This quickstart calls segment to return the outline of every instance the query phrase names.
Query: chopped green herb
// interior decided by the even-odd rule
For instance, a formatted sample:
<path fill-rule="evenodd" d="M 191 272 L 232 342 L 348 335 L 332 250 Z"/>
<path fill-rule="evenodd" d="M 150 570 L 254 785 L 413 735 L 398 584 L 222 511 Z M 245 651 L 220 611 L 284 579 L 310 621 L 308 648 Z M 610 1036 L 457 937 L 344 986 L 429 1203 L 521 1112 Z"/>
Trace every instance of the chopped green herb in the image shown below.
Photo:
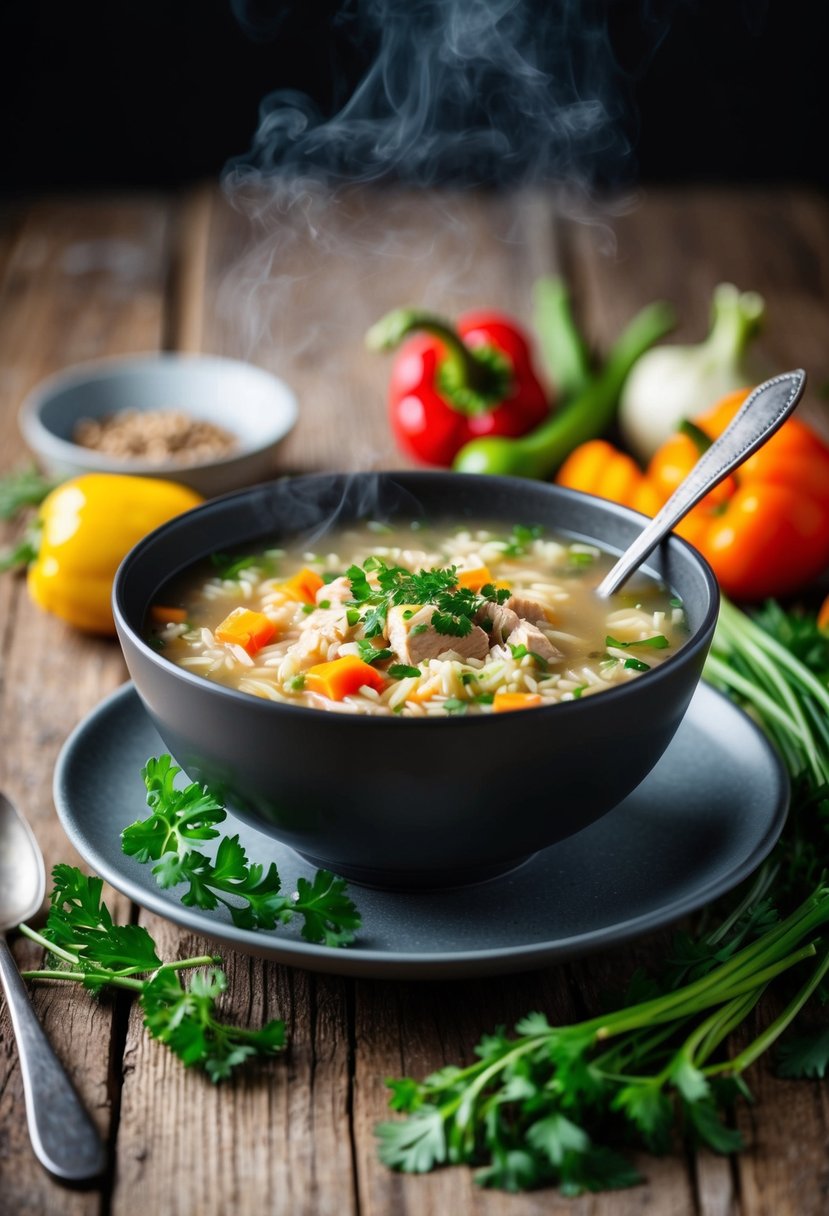
<path fill-rule="evenodd" d="M 572 696 L 575 700 L 581 698 L 582 694 L 588 686 L 586 685 L 582 685 L 572 690 Z"/>
<path fill-rule="evenodd" d="M 670 647 L 670 643 L 666 637 L 660 634 L 641 640 L 625 642 L 614 638 L 608 634 L 605 639 L 605 645 L 623 649 L 627 649 L 633 647 L 648 647 L 654 649 L 662 649 Z"/>
<path fill-rule="evenodd" d="M 538 653 L 528 649 L 525 644 L 510 645 L 510 649 L 512 656 L 515 660 L 520 660 L 526 657 L 531 657 L 537 666 L 544 671 L 548 670 L 549 665 L 546 659 Z"/>
<path fill-rule="evenodd" d="M 348 608 L 346 611 L 346 620 L 349 627 L 355 626 L 361 620 L 361 614 L 358 608 Z"/>
<path fill-rule="evenodd" d="M 365 662 L 370 664 L 390 658 L 394 653 L 388 648 L 378 649 L 371 641 L 364 639 L 357 642 L 359 650 L 359 657 Z"/>
<path fill-rule="evenodd" d="M 422 623 L 412 627 L 410 633 L 412 636 L 424 633 L 427 629 L 427 624 Z"/>
<path fill-rule="evenodd" d="M 250 569 L 261 567 L 268 568 L 265 559 L 260 555 L 246 555 L 233 557 L 220 553 L 211 554 L 210 561 L 215 569 L 216 576 L 224 581 L 237 581 L 241 574 Z"/>
<path fill-rule="evenodd" d="M 673 608 L 679 609 L 683 609 L 684 607 L 683 601 L 678 597 L 671 597 L 669 601 L 669 605 Z"/>
<path fill-rule="evenodd" d="M 304 603 L 301 608 L 302 613 L 308 615 L 314 612 L 317 606 L 314 604 Z"/>
<path fill-rule="evenodd" d="M 333 571 L 326 571 L 321 574 L 324 584 L 328 585 L 343 576 L 341 572 Z"/>
<path fill-rule="evenodd" d="M 402 664 L 393 664 L 388 669 L 387 674 L 394 678 L 399 679 L 418 677 L 422 674 L 418 667 Z"/>
<path fill-rule="evenodd" d="M 624 662 L 624 668 L 641 672 L 643 672 L 651 670 L 651 666 L 647 663 L 633 657 L 627 657 Z"/>
<path fill-rule="evenodd" d="M 467 702 L 457 698 L 449 698 L 444 704 L 444 709 L 448 714 L 461 715 L 467 712 L 468 706 Z"/>
<path fill-rule="evenodd" d="M 330 609 L 331 605 L 331 601 L 327 599 L 324 599 L 318 602 L 318 606 L 322 609 Z"/>
<path fill-rule="evenodd" d="M 292 691 L 301 691 L 305 685 L 305 678 L 304 674 L 298 674 L 290 679 L 288 682 L 288 688 Z"/>
<path fill-rule="evenodd" d="M 402 614 L 403 620 L 408 620 L 412 618 L 415 614 L 415 609 L 405 609 Z"/>
<path fill-rule="evenodd" d="M 490 692 L 486 692 L 476 695 L 474 699 L 476 703 L 484 705 L 492 704 L 494 700 L 494 693 Z"/>
<path fill-rule="evenodd" d="M 543 534 L 543 528 L 539 525 L 528 526 L 520 525 L 515 525 L 512 530 L 511 536 L 502 546 L 502 551 L 505 556 L 512 557 L 524 556 L 529 550 L 535 540 L 541 538 Z"/>
<path fill-rule="evenodd" d="M 476 673 L 470 672 L 465 672 L 461 674 L 461 680 L 462 684 L 467 685 L 478 681 L 479 677 Z"/>

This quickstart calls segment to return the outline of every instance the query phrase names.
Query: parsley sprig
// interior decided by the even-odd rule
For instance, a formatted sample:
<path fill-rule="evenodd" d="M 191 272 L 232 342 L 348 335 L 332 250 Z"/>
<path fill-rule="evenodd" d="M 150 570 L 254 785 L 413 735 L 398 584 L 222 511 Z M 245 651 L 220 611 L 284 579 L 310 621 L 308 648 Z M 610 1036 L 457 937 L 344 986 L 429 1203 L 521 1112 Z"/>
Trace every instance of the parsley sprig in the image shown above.
<path fill-rule="evenodd" d="M 678 987 L 668 987 L 611 1013 L 566 1026 L 551 1026 L 540 1012 L 521 1019 L 511 1037 L 500 1030 L 483 1038 L 476 1048 L 477 1061 L 464 1068 L 447 1067 L 419 1082 L 406 1078 L 390 1081 L 392 1109 L 407 1115 L 406 1120 L 384 1122 L 377 1128 L 382 1161 L 407 1172 L 424 1172 L 444 1163 L 483 1165 L 476 1177 L 481 1184 L 514 1191 L 556 1182 L 566 1195 L 633 1185 L 640 1177 L 614 1146 L 634 1137 L 653 1153 L 669 1150 L 680 1127 L 696 1142 L 726 1153 L 741 1147 L 740 1134 L 723 1122 L 720 1111 L 745 1090 L 741 1074 L 784 1031 L 829 970 L 829 950 L 819 951 L 815 940 L 829 920 L 829 887 L 821 886 L 791 915 L 733 954 L 720 943 L 727 960 L 714 967 L 715 952 L 709 947 L 702 975 Z M 736 1056 L 720 1058 L 717 1051 L 731 1030 L 746 1018 L 775 977 L 812 959 L 812 970 L 784 1011 Z"/>
<path fill-rule="evenodd" d="M 229 1076 L 234 1068 L 253 1056 L 272 1056 L 285 1045 L 285 1029 L 282 1020 L 271 1020 L 258 1030 L 234 1026 L 221 1021 L 217 1015 L 217 1001 L 228 985 L 218 957 L 206 955 L 163 964 L 153 939 L 142 925 L 116 925 L 102 897 L 102 880 L 63 863 L 53 868 L 48 919 L 42 933 L 22 924 L 20 932 L 49 951 L 55 966 L 21 973 L 29 980 L 77 982 L 96 994 L 107 988 L 126 989 L 138 995 L 145 1026 L 152 1036 L 168 1046 L 187 1067 L 201 1066 L 215 1083 Z M 186 987 L 178 972 L 195 968 L 205 968 L 194 974 Z"/>
<path fill-rule="evenodd" d="M 619 1147 L 665 1152 L 683 1139 L 726 1154 L 741 1148 L 741 1136 L 726 1120 L 735 1099 L 750 1096 L 743 1078 L 746 1069 L 780 1039 L 777 1071 L 786 1077 L 820 1077 L 829 1074 L 829 1038 L 824 1019 L 809 1031 L 800 1015 L 814 994 L 829 1000 L 829 887 L 825 868 L 829 849 L 829 645 L 813 614 L 789 613 L 770 603 L 751 618 L 724 599 L 705 676 L 747 707 L 776 744 L 793 780 L 792 811 L 777 847 L 733 905 L 727 900 L 705 912 L 695 931 L 677 934 L 669 961 L 659 976 L 634 975 L 627 995 L 612 1012 L 571 1025 L 551 1026 L 539 1012 L 523 1018 L 510 1036 L 501 1029 L 479 1041 L 473 1064 L 445 1067 L 420 1082 L 409 1077 L 389 1080 L 392 1109 L 406 1117 L 379 1125 L 380 1156 L 391 1168 L 423 1173 L 445 1163 L 473 1164 L 479 1183 L 515 1191 L 552 1183 L 568 1194 L 627 1186 L 639 1179 Z M 749 1017 L 771 987 L 777 999 L 766 1019 Z M 743 1029 L 737 1053 L 728 1055 L 727 1039 L 738 1028 Z M 666 641 L 659 635 L 631 645 L 662 648 Z M 797 1034 L 786 1033 L 797 1018 Z M 628 647 L 608 637 L 607 645 Z"/>
<path fill-rule="evenodd" d="M 430 622 L 438 634 L 465 637 L 472 629 L 475 616 L 485 602 L 504 603 L 510 596 L 512 591 L 487 584 L 477 592 L 458 586 L 458 569 L 454 566 L 413 572 L 401 566 L 391 565 L 376 557 L 369 557 L 362 566 L 352 565 L 346 572 L 352 591 L 351 607 L 365 609 L 362 619 L 365 638 L 371 638 L 383 633 L 389 608 L 406 604 L 431 605 L 436 607 Z"/>
<path fill-rule="evenodd" d="M 341 947 L 353 942 L 361 917 L 347 894 L 346 881 L 320 869 L 311 881 L 299 877 L 295 894 L 284 894 L 276 865 L 250 862 L 238 836 L 222 836 L 212 858 L 193 845 L 221 837 L 217 825 L 225 820 L 227 812 L 211 790 L 194 782 L 180 789 L 174 784 L 181 771 L 167 754 L 149 760 L 142 771 L 151 815 L 125 828 L 121 835 L 123 852 L 142 863 L 155 862 L 151 871 L 162 889 L 187 884 L 181 903 L 209 910 L 225 906 L 237 928 L 271 930 L 298 917 L 302 919 L 301 935 L 309 942 Z"/>

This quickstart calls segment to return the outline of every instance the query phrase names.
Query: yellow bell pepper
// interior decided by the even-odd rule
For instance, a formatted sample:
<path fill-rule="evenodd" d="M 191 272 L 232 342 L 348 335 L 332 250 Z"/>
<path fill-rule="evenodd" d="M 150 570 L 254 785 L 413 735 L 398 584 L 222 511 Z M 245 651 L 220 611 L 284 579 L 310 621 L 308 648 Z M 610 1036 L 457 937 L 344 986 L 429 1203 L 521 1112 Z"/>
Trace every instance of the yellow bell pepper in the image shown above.
<path fill-rule="evenodd" d="M 39 510 L 40 537 L 38 557 L 28 569 L 27 582 L 31 598 L 40 607 L 86 632 L 109 634 L 115 633 L 110 601 L 113 578 L 122 559 L 135 544 L 157 526 L 204 501 L 200 495 L 187 487 L 165 480 L 117 474 L 88 474 L 63 482 L 44 499 Z"/>

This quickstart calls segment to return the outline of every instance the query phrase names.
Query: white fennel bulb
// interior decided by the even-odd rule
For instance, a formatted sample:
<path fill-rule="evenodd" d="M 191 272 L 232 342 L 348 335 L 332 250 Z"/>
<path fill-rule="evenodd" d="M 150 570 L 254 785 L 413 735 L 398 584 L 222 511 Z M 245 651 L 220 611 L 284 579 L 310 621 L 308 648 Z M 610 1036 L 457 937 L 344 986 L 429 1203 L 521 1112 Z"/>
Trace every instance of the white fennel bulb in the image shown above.
<path fill-rule="evenodd" d="M 755 292 L 740 292 L 733 284 L 720 284 L 713 293 L 710 331 L 705 341 L 696 345 L 668 345 L 656 347 L 642 355 L 627 378 L 620 402 L 619 423 L 625 443 L 644 464 L 684 420 L 699 415 L 730 391 L 752 385 L 758 378 L 758 371 L 746 357 L 748 345 L 759 329 L 764 311 L 764 300 Z"/>

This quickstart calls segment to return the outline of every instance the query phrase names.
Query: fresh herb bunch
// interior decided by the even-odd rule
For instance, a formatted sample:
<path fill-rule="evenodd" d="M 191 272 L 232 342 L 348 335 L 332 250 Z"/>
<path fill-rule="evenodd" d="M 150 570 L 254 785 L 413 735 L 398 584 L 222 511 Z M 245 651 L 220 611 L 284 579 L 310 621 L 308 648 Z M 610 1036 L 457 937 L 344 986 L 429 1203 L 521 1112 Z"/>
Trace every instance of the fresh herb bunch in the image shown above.
<path fill-rule="evenodd" d="M 362 566 L 352 564 L 346 572 L 351 588 L 352 598 L 349 602 L 353 608 L 366 610 L 361 617 L 366 638 L 372 638 L 383 632 L 389 608 L 396 605 L 434 605 L 436 610 L 432 615 L 431 623 L 438 634 L 462 637 L 471 632 L 475 616 L 485 602 L 504 603 L 511 595 L 511 590 L 486 584 L 477 592 L 458 586 L 458 569 L 454 566 L 412 572 L 403 567 L 389 565 L 378 557 L 369 557 Z M 374 575 L 374 583 L 369 580 L 369 574 Z"/>
<path fill-rule="evenodd" d="M 826 686 L 826 646 L 814 618 L 766 605 L 755 621 L 725 600 L 705 676 L 748 708 L 777 745 L 793 779 L 793 812 L 776 850 L 732 906 L 719 905 L 720 922 L 710 929 L 711 909 L 695 933 L 677 934 L 671 956 L 659 977 L 634 976 L 624 1005 L 614 1012 L 571 1025 L 552 1028 L 541 1013 L 528 1015 L 510 1036 L 501 1029 L 483 1038 L 476 1049 L 477 1061 L 464 1067 L 447 1066 L 421 1082 L 408 1078 L 390 1080 L 392 1109 L 407 1117 L 378 1126 L 380 1157 L 391 1168 L 423 1173 L 447 1162 L 476 1165 L 479 1183 L 515 1191 L 556 1182 L 567 1195 L 631 1185 L 638 1176 L 619 1149 L 638 1147 L 664 1153 L 681 1137 L 725 1153 L 741 1148 L 740 1136 L 723 1119 L 737 1097 L 749 1095 L 742 1073 L 785 1032 L 815 992 L 829 997 L 829 889 L 822 869 L 829 851 L 829 691 Z M 777 1057 L 784 1076 L 824 1076 L 829 1066 L 829 1033 L 823 1028 L 783 1039 Z M 785 992 L 783 1009 L 737 1056 L 727 1056 L 727 1037 L 744 1022 L 771 984 Z"/>
<path fill-rule="evenodd" d="M 216 1002 L 226 988 L 226 977 L 218 965 L 222 959 L 207 955 L 162 964 L 153 939 L 144 927 L 134 924 L 116 925 L 102 897 L 102 880 L 63 863 L 52 870 L 53 885 L 47 922 L 42 934 L 23 924 L 20 932 L 47 949 L 56 963 L 53 968 L 23 972 L 24 979 L 78 982 L 96 994 L 107 988 L 125 989 L 138 995 L 146 1028 L 153 1037 L 166 1044 L 187 1066 L 201 1066 L 215 1083 L 229 1076 L 234 1068 L 253 1056 L 271 1056 L 284 1047 L 285 1030 L 283 1021 L 274 1019 L 258 1030 L 232 1026 L 217 1019 Z M 207 968 L 193 975 L 187 988 L 182 984 L 179 972 L 191 968 Z"/>
<path fill-rule="evenodd" d="M 167 754 L 149 759 L 142 772 L 151 814 L 122 830 L 122 851 L 142 863 L 155 862 L 152 871 L 159 886 L 165 889 L 187 883 L 183 904 L 211 910 L 222 904 L 227 908 L 236 927 L 271 930 L 300 916 L 302 937 L 311 942 L 340 947 L 352 942 L 361 923 L 360 914 L 348 896 L 346 881 L 324 870 L 317 871 L 312 881 L 299 877 L 295 894 L 283 894 L 277 866 L 250 862 L 237 835 L 221 837 L 213 859 L 193 845 L 219 838 L 217 825 L 227 818 L 223 805 L 209 789 L 194 782 L 180 789 L 174 783 L 181 771 Z"/>

